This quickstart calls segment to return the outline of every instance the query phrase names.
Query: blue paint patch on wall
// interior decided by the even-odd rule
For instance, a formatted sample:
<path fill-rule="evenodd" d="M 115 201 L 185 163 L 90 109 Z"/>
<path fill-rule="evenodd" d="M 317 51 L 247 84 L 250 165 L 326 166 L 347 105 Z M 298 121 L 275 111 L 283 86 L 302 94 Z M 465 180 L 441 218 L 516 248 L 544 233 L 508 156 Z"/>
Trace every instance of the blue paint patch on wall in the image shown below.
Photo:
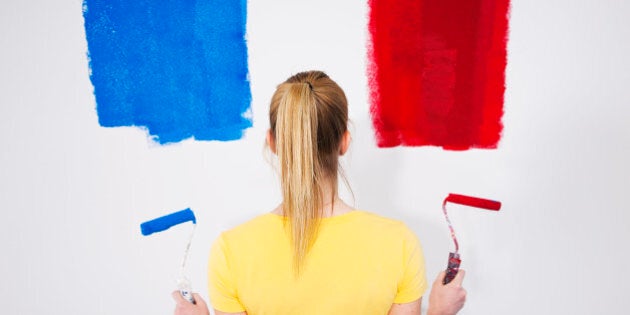
<path fill-rule="evenodd" d="M 166 1 L 134 0 L 84 0 L 83 9 L 90 67 L 90 76 L 94 89 L 100 126 L 106 127 L 137 126 L 146 128 L 153 139 L 161 144 L 180 141 L 192 137 L 198 140 L 230 140 L 241 139 L 244 129 L 252 126 L 250 105 L 251 99 L 247 60 L 247 48 L 245 40 L 247 0 L 206 0 Z"/>

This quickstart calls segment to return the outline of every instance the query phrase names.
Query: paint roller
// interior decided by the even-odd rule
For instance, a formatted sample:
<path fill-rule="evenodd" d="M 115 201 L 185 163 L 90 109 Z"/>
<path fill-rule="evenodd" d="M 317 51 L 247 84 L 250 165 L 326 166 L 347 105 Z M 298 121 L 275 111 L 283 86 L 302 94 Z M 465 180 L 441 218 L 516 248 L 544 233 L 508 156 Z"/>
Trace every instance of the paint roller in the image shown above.
<path fill-rule="evenodd" d="M 193 229 L 189 238 L 182 261 L 180 273 L 180 277 L 177 282 L 178 289 L 183 297 L 192 303 L 195 303 L 193 296 L 190 282 L 184 272 L 188 254 L 196 226 L 196 219 L 193 211 L 189 208 L 173 213 L 145 222 L 140 225 L 141 231 L 144 236 L 163 231 L 168 229 L 173 226 L 190 221 L 193 223 Z"/>
<path fill-rule="evenodd" d="M 444 200 L 442 207 L 451 235 L 455 245 L 455 252 L 450 252 L 447 267 L 446 274 L 443 280 L 443 284 L 448 284 L 454 279 L 459 269 L 461 262 L 460 256 L 458 252 L 459 250 L 459 245 L 453 228 L 448 216 L 446 206 L 448 202 L 452 203 L 489 210 L 498 211 L 501 207 L 501 203 L 497 201 L 450 193 Z"/>

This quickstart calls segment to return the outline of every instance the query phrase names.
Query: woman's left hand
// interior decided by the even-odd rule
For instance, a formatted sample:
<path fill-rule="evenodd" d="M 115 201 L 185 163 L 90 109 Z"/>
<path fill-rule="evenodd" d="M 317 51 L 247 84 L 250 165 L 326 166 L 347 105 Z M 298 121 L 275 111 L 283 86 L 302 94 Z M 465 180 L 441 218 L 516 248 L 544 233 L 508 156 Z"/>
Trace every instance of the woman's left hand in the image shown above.
<path fill-rule="evenodd" d="M 174 314 L 177 315 L 210 315 L 209 310 L 206 303 L 199 294 L 195 293 L 194 292 L 193 296 L 195 303 L 194 304 L 183 298 L 180 292 L 176 290 L 177 291 L 172 292 L 172 296 L 176 303 L 176 306 Z"/>

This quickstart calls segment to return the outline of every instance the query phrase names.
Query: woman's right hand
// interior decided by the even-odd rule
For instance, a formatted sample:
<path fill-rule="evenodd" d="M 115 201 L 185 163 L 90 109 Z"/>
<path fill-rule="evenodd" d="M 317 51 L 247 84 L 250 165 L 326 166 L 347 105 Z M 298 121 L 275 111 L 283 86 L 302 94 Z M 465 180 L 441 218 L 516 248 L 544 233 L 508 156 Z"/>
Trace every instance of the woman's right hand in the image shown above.
<path fill-rule="evenodd" d="M 454 279 L 449 283 L 445 285 L 442 282 L 446 274 L 444 270 L 438 275 L 433 284 L 429 298 L 429 305 L 427 315 L 453 315 L 463 308 L 466 298 L 466 290 L 461 286 L 465 275 L 465 271 L 460 269 Z"/>
<path fill-rule="evenodd" d="M 199 294 L 195 293 L 193 295 L 195 302 L 194 304 L 183 298 L 180 291 L 173 291 L 172 296 L 176 303 L 176 306 L 174 314 L 177 315 L 209 315 L 210 313 L 205 301 L 203 300 Z"/>

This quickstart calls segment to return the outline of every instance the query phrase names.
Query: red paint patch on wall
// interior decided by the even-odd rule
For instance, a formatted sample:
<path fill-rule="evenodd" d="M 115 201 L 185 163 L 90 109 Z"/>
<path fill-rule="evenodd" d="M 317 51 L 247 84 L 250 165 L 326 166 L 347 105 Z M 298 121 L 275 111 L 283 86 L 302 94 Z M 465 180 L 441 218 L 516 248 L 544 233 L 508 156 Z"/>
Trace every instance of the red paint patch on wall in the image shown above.
<path fill-rule="evenodd" d="M 448 150 L 466 150 L 472 148 L 496 148 L 502 132 L 503 97 L 505 86 L 505 74 L 509 0 L 397 0 L 370 0 L 369 29 L 371 40 L 369 48 L 369 75 L 372 118 L 378 147 L 439 145 Z"/>

